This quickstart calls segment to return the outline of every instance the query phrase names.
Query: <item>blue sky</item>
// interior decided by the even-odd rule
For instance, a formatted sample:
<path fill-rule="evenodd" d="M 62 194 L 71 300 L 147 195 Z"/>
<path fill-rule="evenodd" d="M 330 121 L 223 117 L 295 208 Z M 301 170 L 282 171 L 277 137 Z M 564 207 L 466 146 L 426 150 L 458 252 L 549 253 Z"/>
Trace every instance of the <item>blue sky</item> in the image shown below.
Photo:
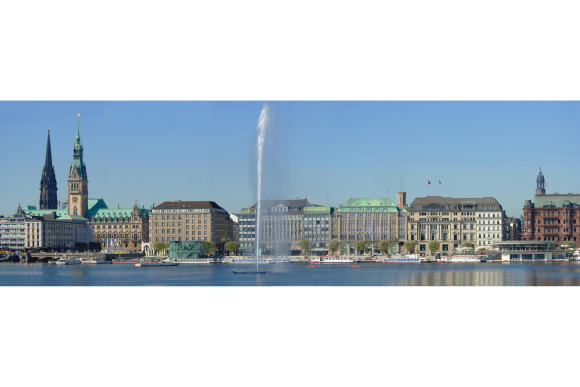
<path fill-rule="evenodd" d="M 265 161 L 269 169 L 264 197 L 308 198 L 311 203 L 337 206 L 349 198 L 349 186 L 353 197 L 394 197 L 403 184 L 409 202 L 428 193 L 427 180 L 431 180 L 430 195 L 438 194 L 437 181 L 441 181 L 441 195 L 457 197 L 495 196 L 510 216 L 519 216 L 524 200 L 532 198 L 540 161 L 550 192 L 580 192 L 580 183 L 575 176 L 580 157 L 574 146 L 580 139 L 580 102 L 356 102 L 269 102 L 272 115 L 269 154 Z M 77 125 L 77 113 L 81 114 L 80 127 L 88 173 L 90 197 L 103 197 L 110 207 L 129 207 L 136 202 L 147 207 L 168 200 L 212 200 L 233 213 L 255 201 L 255 128 L 262 105 L 261 101 L 227 102 L 74 102 L 0 102 L 0 133 L 2 141 L 0 176 L 4 189 L 0 193 L 0 214 L 12 214 L 19 203 L 38 205 L 40 180 L 44 159 L 47 126 L 51 128 L 52 155 L 57 177 L 59 200 L 66 200 L 66 182 Z"/>

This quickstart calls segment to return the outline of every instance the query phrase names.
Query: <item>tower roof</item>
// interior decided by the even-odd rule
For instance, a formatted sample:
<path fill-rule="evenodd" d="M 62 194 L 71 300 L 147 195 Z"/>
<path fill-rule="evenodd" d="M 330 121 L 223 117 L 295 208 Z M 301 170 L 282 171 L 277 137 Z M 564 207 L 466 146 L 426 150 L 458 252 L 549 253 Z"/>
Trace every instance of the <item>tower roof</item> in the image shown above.
<path fill-rule="evenodd" d="M 44 166 L 43 168 L 40 186 L 40 198 L 39 205 L 40 209 L 48 209 L 57 208 L 58 205 L 57 200 L 57 185 L 55 173 L 52 161 L 50 135 L 50 128 L 48 128 L 47 141 Z"/>
<path fill-rule="evenodd" d="M 51 145 L 50 138 L 50 128 L 48 128 L 47 143 L 46 147 L 45 160 L 45 168 L 48 166 L 52 166 Z"/>
<path fill-rule="evenodd" d="M 69 173 L 69 178 L 72 177 L 75 170 L 78 172 L 78 176 L 84 179 L 86 178 L 86 167 L 83 160 L 83 149 L 80 137 L 80 120 L 79 118 L 77 128 L 77 134 L 75 144 L 73 148 L 73 161 Z M 80 116 L 80 114 L 77 115 Z"/>

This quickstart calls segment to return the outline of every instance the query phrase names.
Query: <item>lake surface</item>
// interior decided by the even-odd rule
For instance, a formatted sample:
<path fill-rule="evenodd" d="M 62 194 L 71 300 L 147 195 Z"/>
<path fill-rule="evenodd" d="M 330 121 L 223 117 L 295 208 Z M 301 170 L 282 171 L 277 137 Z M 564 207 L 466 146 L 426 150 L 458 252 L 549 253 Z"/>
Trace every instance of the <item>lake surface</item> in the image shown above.
<path fill-rule="evenodd" d="M 542 262 L 533 263 L 497 263 L 421 264 L 417 263 L 395 264 L 359 263 L 360 267 L 352 269 L 351 264 L 323 264 L 307 270 L 304 263 L 281 263 L 260 265 L 260 270 L 266 270 L 267 274 L 235 274 L 231 271 L 244 271 L 255 270 L 255 265 L 223 265 L 219 264 L 201 265 L 182 265 L 175 267 L 137 267 L 125 264 L 60 266 L 45 264 L 20 264 L 4 263 L 0 264 L 0 286 L 410 286 L 573 286 L 580 285 L 580 262 Z"/>

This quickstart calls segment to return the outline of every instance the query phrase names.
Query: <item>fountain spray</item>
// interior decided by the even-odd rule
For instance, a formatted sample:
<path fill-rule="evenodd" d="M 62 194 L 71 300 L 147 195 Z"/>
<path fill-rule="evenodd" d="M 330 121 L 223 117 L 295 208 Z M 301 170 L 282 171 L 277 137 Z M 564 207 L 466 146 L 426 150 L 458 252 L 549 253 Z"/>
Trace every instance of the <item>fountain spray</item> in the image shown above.
<path fill-rule="evenodd" d="M 257 168 L 257 201 L 256 224 L 256 239 L 255 237 L 256 245 L 256 266 L 258 270 L 258 264 L 260 245 L 260 235 L 261 213 L 262 189 L 262 174 L 263 152 L 263 148 L 267 129 L 269 125 L 269 106 L 264 103 L 259 118 L 257 128 L 257 153 L 258 157 Z"/>

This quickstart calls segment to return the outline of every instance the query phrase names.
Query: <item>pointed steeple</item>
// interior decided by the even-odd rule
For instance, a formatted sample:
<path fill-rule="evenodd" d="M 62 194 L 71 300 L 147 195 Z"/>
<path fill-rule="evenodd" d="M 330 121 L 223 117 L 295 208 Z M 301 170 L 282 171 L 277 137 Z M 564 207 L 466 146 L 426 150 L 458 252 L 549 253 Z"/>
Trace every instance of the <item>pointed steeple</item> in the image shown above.
<path fill-rule="evenodd" d="M 58 205 L 57 198 L 57 184 L 52 159 L 51 153 L 50 132 L 50 128 L 48 128 L 47 143 L 45 157 L 45 162 L 42 174 L 40 188 L 40 194 L 39 209 L 57 209 Z"/>
<path fill-rule="evenodd" d="M 52 167 L 51 147 L 50 136 L 50 127 L 48 127 L 47 143 L 46 147 L 45 162 L 45 166 L 47 165 L 51 165 Z"/>
<path fill-rule="evenodd" d="M 542 174 L 541 165 L 540 163 L 540 170 L 536 180 L 537 184 L 536 195 L 544 195 L 546 194 L 545 183 L 544 175 Z"/>

